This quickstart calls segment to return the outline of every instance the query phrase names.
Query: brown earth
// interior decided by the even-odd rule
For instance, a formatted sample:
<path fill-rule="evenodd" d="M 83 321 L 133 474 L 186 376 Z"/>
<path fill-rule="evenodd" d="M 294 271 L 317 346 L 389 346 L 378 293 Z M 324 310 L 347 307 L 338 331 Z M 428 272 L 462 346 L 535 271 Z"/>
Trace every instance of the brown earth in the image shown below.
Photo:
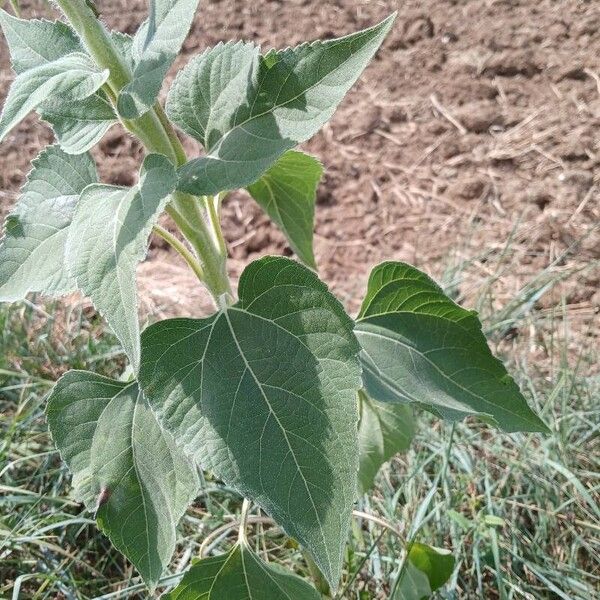
<path fill-rule="evenodd" d="M 574 332 L 573 351 L 597 343 L 600 302 L 600 135 L 600 2 L 508 0 L 338 1 L 326 3 L 308 0 L 204 1 L 177 68 L 194 54 L 220 40 L 246 39 L 277 48 L 320 37 L 330 38 L 369 26 L 398 8 L 399 19 L 381 51 L 324 130 L 304 147 L 321 159 L 326 167 L 326 178 L 319 188 L 315 245 L 321 275 L 352 310 L 359 305 L 371 266 L 385 259 L 407 260 L 448 281 L 466 305 L 484 297 L 483 310 L 489 312 L 510 306 L 514 298 L 553 282 L 531 301 L 549 315 L 560 300 L 568 306 Z M 197 314 L 210 308 L 206 294 L 198 289 L 178 259 L 156 244 L 139 271 L 145 309 L 158 315 Z M 236 277 L 247 262 L 265 253 L 290 253 L 282 236 L 245 194 L 236 191 L 224 203 L 225 234 L 230 244 L 232 274 Z M 6 212 L 17 196 L 31 160 L 51 137 L 47 129 L 30 116 L 0 148 L 0 212 Z M 133 183 L 141 153 L 137 143 L 114 127 L 95 153 L 106 181 L 127 185 Z M 133 33 L 145 10 L 144 1 L 101 0 L 96 2 L 109 25 Z M 11 77 L 5 44 L 0 47 L 0 94 L 5 95 Z M 49 14 L 42 2 L 22 2 L 26 16 Z M 531 339 L 534 355 L 544 351 Z"/>

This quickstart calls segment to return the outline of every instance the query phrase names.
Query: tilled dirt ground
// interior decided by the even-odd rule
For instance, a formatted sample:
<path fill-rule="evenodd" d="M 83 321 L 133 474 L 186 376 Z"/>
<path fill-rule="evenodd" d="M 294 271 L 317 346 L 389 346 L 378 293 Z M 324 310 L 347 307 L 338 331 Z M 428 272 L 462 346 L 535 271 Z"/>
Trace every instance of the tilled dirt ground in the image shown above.
<path fill-rule="evenodd" d="M 407 260 L 437 276 L 449 276 L 460 299 L 472 306 L 484 286 L 489 287 L 490 311 L 507 306 L 543 270 L 542 283 L 570 276 L 534 298 L 536 307 L 549 312 L 560 301 L 569 306 L 576 349 L 597 339 L 600 302 L 600 216 L 600 3 L 594 1 L 470 0 L 375 1 L 345 0 L 323 3 L 312 0 L 204 1 L 177 67 L 183 65 L 190 56 L 221 40 L 246 39 L 261 43 L 264 48 L 290 45 L 320 37 L 329 39 L 373 24 L 394 10 L 399 10 L 397 22 L 380 53 L 323 131 L 304 147 L 321 159 L 327 174 L 319 190 L 315 245 L 321 275 L 352 310 L 359 305 L 371 266 L 385 259 Z M 145 309 L 158 315 L 199 314 L 208 309 L 209 302 L 179 261 L 157 244 L 139 271 Z M 289 253 L 284 240 L 246 194 L 233 192 L 224 205 L 225 234 L 230 244 L 232 272 L 236 277 L 247 262 L 265 253 Z M 30 160 L 51 137 L 47 129 L 30 116 L 0 148 L 0 213 L 6 211 L 17 197 Z M 115 126 L 95 153 L 106 181 L 126 185 L 133 184 L 141 154 L 137 144 Z M 101 0 L 97 3 L 107 23 L 131 34 L 144 15 L 145 1 Z M 4 43 L 0 49 L 0 94 L 4 96 L 12 76 Z M 49 9 L 41 2 L 22 2 L 25 15 L 49 15 Z"/>

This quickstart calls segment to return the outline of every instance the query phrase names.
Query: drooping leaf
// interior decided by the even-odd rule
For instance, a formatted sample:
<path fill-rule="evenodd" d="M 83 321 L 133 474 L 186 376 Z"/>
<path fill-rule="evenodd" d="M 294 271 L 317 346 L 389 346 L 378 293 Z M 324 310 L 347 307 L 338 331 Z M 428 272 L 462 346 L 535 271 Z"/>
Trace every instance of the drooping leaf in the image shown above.
<path fill-rule="evenodd" d="M 53 21 L 17 18 L 0 9 L 0 24 L 10 51 L 12 66 L 16 74 L 20 74 L 28 70 L 54 61 L 74 52 L 85 52 L 75 32 L 67 25 L 59 21 Z"/>
<path fill-rule="evenodd" d="M 372 398 L 384 401 L 410 402 L 420 404 L 445 418 L 452 420 L 475 414 L 507 431 L 547 431 L 546 426 L 532 411 L 502 363 L 492 355 L 475 312 L 463 309 L 446 296 L 438 285 L 422 272 L 407 264 L 387 261 L 375 268 L 370 277 L 367 294 L 359 315 L 355 331 L 362 348 L 361 355 L 365 388 Z"/>
<path fill-rule="evenodd" d="M 67 266 L 82 292 L 91 298 L 94 305 L 106 319 L 126 351 L 135 372 L 139 363 L 139 328 L 135 279 L 136 267 L 145 257 L 151 231 L 175 186 L 176 177 L 174 168 L 167 158 L 161 155 L 152 154 L 147 156 L 143 163 L 139 184 L 132 188 L 126 188 L 100 184 L 87 187 L 81 195 L 67 242 Z"/>
<path fill-rule="evenodd" d="M 294 574 L 275 564 L 269 564 L 265 562 L 244 544 L 238 544 L 227 554 L 198 561 L 190 569 L 176 588 L 163 596 L 163 600 L 319 600 L 320 596 L 313 587 Z"/>
<path fill-rule="evenodd" d="M 67 155 L 55 146 L 49 146 L 33 161 L 33 166 L 16 207 L 7 219 L 4 236 L 0 242 L 0 301 L 15 301 L 24 299 L 29 292 L 38 292 L 50 295 L 60 295 L 76 290 L 76 284 L 65 268 L 65 249 L 68 232 L 79 196 L 85 187 L 97 181 L 96 169 L 92 158 L 87 154 L 76 156 Z"/>
<path fill-rule="evenodd" d="M 254 500 L 307 549 L 334 588 L 337 584 L 356 490 L 358 460 L 357 425 L 357 391 L 361 383 L 357 357 L 358 347 L 352 332 L 352 324 L 339 303 L 312 271 L 284 257 L 266 257 L 247 266 L 239 282 L 239 303 L 206 319 L 171 319 L 154 324 L 142 333 L 142 360 L 139 375 L 140 383 L 162 423 L 195 459 L 245 496 Z"/>
<path fill-rule="evenodd" d="M 149 18 L 140 28 L 136 34 L 133 46 L 135 65 L 132 81 L 120 93 L 117 106 L 120 115 L 127 119 L 137 118 L 151 108 L 156 101 L 165 76 L 180 50 L 192 23 L 199 0 L 150 0 L 150 9 Z"/>
<path fill-rule="evenodd" d="M 39 110 L 41 118 L 50 123 L 60 145 L 63 150 L 70 154 L 79 154 L 87 151 L 98 143 L 110 127 L 117 122 L 113 107 L 104 94 L 99 92 L 86 99 L 72 102 L 56 99 L 43 103 Z"/>
<path fill-rule="evenodd" d="M 331 116 L 335 109 L 371 59 L 389 30 L 394 19 L 393 15 L 374 27 L 339 39 L 316 42 L 269 54 L 261 58 L 256 47 L 249 43 L 220 45 L 191 61 L 179 74 L 169 95 L 166 110 L 174 122 L 204 144 L 208 155 L 189 162 L 180 169 L 180 189 L 195 194 L 211 194 L 252 184 L 286 151 L 313 136 Z"/>
<path fill-rule="evenodd" d="M 396 454 L 408 449 L 414 435 L 414 422 L 411 408 L 404 404 L 388 402 L 379 402 L 369 398 L 362 389 L 359 393 L 359 412 L 360 418 L 358 431 L 359 435 L 360 460 L 359 483 L 362 493 L 366 493 L 372 486 L 375 478 L 381 466 Z"/>
<path fill-rule="evenodd" d="M 398 583 L 394 596 L 394 600 L 422 600 L 430 597 L 432 593 L 447 583 L 454 570 L 455 561 L 453 556 L 449 551 L 440 549 L 424 544 L 414 542 L 411 547 L 404 570 Z"/>
<path fill-rule="evenodd" d="M 104 84 L 110 75 L 108 70 L 100 71 L 86 54 L 75 52 L 48 63 L 27 70 L 18 75 L 11 86 L 0 117 L 0 140 L 31 111 L 36 109 L 49 98 L 64 95 L 72 101 L 82 100 L 90 96 Z"/>
<path fill-rule="evenodd" d="M 317 187 L 323 172 L 322 164 L 316 159 L 299 151 L 288 151 L 280 157 L 278 161 L 264 173 L 258 181 L 247 188 L 252 196 L 284 233 L 294 251 L 303 262 L 312 268 L 316 268 L 313 249 L 314 210 Z"/>
<path fill-rule="evenodd" d="M 135 566 L 150 587 L 155 585 L 169 561 L 175 548 L 177 524 L 197 493 L 199 485 L 197 470 L 189 459 L 178 448 L 171 435 L 161 428 L 136 383 L 119 382 L 88 372 L 71 370 L 59 380 L 49 398 L 47 408 L 48 423 L 54 442 L 72 473 L 75 494 L 91 510 L 97 511 L 98 525 L 111 541 Z"/>

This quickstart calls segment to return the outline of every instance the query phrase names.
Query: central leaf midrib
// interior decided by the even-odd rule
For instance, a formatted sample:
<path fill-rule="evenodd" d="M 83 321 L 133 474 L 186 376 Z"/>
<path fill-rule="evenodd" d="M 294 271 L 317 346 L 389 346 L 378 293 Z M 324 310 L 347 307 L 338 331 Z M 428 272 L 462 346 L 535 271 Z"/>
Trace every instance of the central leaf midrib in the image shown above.
<path fill-rule="evenodd" d="M 295 464 L 298 472 L 302 479 L 314 513 L 319 526 L 319 530 L 330 569 L 332 566 L 331 558 L 328 545 L 326 541 L 321 520 L 317 510 L 307 481 L 302 470 L 299 465 L 295 452 L 288 438 L 286 430 L 273 409 L 265 392 L 262 385 L 258 379 L 246 357 L 242 349 L 238 340 L 227 310 L 226 309 L 223 313 L 226 320 L 238 352 L 244 363 L 248 371 L 251 375 L 260 391 L 262 397 L 267 406 L 269 411 L 275 419 L 282 433 Z M 252 312 L 247 314 L 255 316 Z M 291 336 L 290 332 L 286 332 Z"/>

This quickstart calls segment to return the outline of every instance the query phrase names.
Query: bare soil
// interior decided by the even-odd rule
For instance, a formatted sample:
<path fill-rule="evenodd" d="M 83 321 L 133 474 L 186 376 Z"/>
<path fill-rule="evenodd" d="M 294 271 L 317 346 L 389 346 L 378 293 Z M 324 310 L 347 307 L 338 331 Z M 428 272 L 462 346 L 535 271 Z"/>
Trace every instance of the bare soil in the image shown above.
<path fill-rule="evenodd" d="M 204 1 L 177 68 L 198 52 L 224 39 L 253 39 L 265 48 L 291 45 L 307 40 L 339 36 L 373 24 L 394 10 L 399 10 L 398 21 L 380 53 L 323 131 L 304 147 L 321 159 L 327 174 L 319 190 L 315 245 L 321 275 L 352 311 L 359 305 L 371 266 L 385 259 L 407 260 L 436 276 L 449 276 L 460 300 L 472 306 L 484 286 L 489 286 L 489 311 L 505 308 L 543 269 L 548 280 L 570 275 L 535 299 L 535 307 L 550 312 L 560 301 L 567 305 L 575 336 L 573 350 L 596 343 L 600 308 L 600 173 L 600 3 L 594 1 L 506 0 L 337 1 L 325 3 L 309 0 Z M 209 310 L 209 301 L 176 257 L 156 242 L 139 272 L 145 309 L 155 315 L 196 314 Z M 244 193 L 236 191 L 224 203 L 225 234 L 230 244 L 232 275 L 237 276 L 247 262 L 267 253 L 290 253 L 283 237 Z M 0 148 L 0 213 L 6 212 L 17 197 L 32 158 L 51 137 L 49 130 L 30 116 Z M 136 143 L 115 126 L 95 152 L 105 181 L 126 185 L 133 184 L 142 152 Z M 133 33 L 145 10 L 144 1 L 99 0 L 98 5 L 107 24 Z M 12 76 L 5 44 L 0 47 L 0 96 L 5 94 Z M 41 2 L 22 2 L 25 15 L 48 15 L 49 9 Z M 533 342 L 532 353 L 542 355 L 544 350 Z"/>

